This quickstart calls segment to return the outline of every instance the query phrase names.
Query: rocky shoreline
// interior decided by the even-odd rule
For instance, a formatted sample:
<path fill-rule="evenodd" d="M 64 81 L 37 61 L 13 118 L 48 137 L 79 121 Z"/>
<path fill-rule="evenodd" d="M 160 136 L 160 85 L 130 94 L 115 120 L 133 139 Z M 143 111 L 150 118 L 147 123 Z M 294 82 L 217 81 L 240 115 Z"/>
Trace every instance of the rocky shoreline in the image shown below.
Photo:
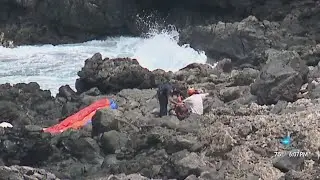
<path fill-rule="evenodd" d="M 231 59 L 235 67 L 251 67 L 260 69 L 264 61 L 265 51 L 270 48 L 278 50 L 296 51 L 309 66 L 316 66 L 319 61 L 320 48 L 319 41 L 319 18 L 320 2 L 311 0 L 280 2 L 276 0 L 259 2 L 246 0 L 241 3 L 231 0 L 229 5 L 219 1 L 211 2 L 204 0 L 196 2 L 192 0 L 185 1 L 187 8 L 179 8 L 173 5 L 166 8 L 170 11 L 165 14 L 157 3 L 153 5 L 142 0 L 128 1 L 124 7 L 122 1 L 115 4 L 114 0 L 109 0 L 101 4 L 70 0 L 61 0 L 53 2 L 45 1 L 30 0 L 12 2 L 0 1 L 0 8 L 4 8 L 5 12 L 15 8 L 11 15 L 2 17 L 3 21 L 0 21 L 0 45 L 8 47 L 25 44 L 55 44 L 80 42 L 109 36 L 126 35 L 134 36 L 144 34 L 150 27 L 153 21 L 158 21 L 159 28 L 164 28 L 169 24 L 174 24 L 180 31 L 179 44 L 189 44 L 193 49 L 205 51 L 210 63 L 219 61 L 225 58 Z M 232 9 L 232 13 L 220 13 L 216 11 L 211 11 L 200 13 L 195 13 L 202 5 L 215 9 L 225 10 Z M 102 9 L 105 5 L 112 9 L 120 9 L 121 14 L 116 15 L 114 11 L 108 11 L 108 8 Z M 150 16 L 147 12 L 159 12 L 159 15 Z M 57 6 L 65 6 L 65 8 L 53 8 Z M 25 13 L 24 17 L 18 16 Z M 95 18 L 95 24 L 91 20 Z"/>
<path fill-rule="evenodd" d="M 218 0 L 214 1 L 208 0 L 186 0 L 182 2 L 181 0 L 160 1 L 154 0 L 109 0 L 101 1 L 95 0 L 91 1 L 79 0 L 16 0 L 12 1 L 4 0 L 0 0 L 0 32 L 3 32 L 6 37 L 17 45 L 26 44 L 56 44 L 81 42 L 109 36 L 124 35 L 140 35 L 148 30 L 150 26 L 150 22 L 157 21 L 157 24 L 164 26 L 171 24 L 176 25 L 178 29 L 184 30 L 189 28 L 193 29 L 196 26 L 211 26 L 221 21 L 222 22 L 230 23 L 239 22 L 251 15 L 256 17 L 260 21 L 266 20 L 273 23 L 265 26 L 275 25 L 288 30 L 290 34 L 294 35 L 310 37 L 319 42 L 319 23 L 318 19 L 319 9 L 319 2 L 312 0 L 293 0 L 289 1 L 285 0 L 242 0 L 241 2 L 237 0 Z"/>
<path fill-rule="evenodd" d="M 22 179 L 26 176 L 32 176 L 34 180 L 46 177 L 53 179 L 165 179 L 207 180 L 218 179 L 268 179 L 273 180 L 292 179 L 311 180 L 319 178 L 319 135 L 320 131 L 318 121 L 320 115 L 319 106 L 319 66 L 309 68 L 303 59 L 295 51 L 280 51 L 270 48 L 266 53 L 264 64 L 261 69 L 235 67 L 230 59 L 221 60 L 214 68 L 208 65 L 191 64 L 175 73 L 160 70 L 150 71 L 141 67 L 135 59 L 114 59 L 104 58 L 98 53 L 85 61 L 85 65 L 78 74 L 77 92 L 70 91 L 67 85 L 60 87 L 56 97 L 52 97 L 49 91 L 41 90 L 37 83 L 11 85 L 7 84 L 0 85 L 0 119 L 12 123 L 14 128 L 0 128 L 1 156 L 0 175 L 13 179 Z M 185 88 L 189 86 L 200 87 L 211 94 L 205 102 L 205 114 L 201 116 L 193 115 L 181 122 L 174 116 L 159 118 L 155 116 L 158 106 L 155 87 L 160 83 L 168 80 Z M 93 124 L 78 131 L 70 130 L 58 135 L 52 135 L 42 132 L 42 128 L 50 126 L 102 97 L 112 98 L 119 104 L 119 110 L 100 110 L 93 118 Z M 309 156 L 302 158 L 293 158 L 288 156 L 276 157 L 274 153 L 287 151 L 280 143 L 280 139 L 288 132 L 292 134 L 293 151 L 309 152 Z M 44 170 L 33 169 L 29 167 L 39 168 Z"/>
<path fill-rule="evenodd" d="M 320 137 L 319 119 L 320 89 L 319 2 L 311 0 L 281 1 L 277 0 L 263 1 L 232 0 L 228 1 L 191 0 L 183 1 L 187 8 L 179 8 L 179 0 L 171 1 L 172 7 L 168 8 L 168 4 L 142 0 L 130 1 L 109 0 L 105 1 L 46 0 L 40 1 L 35 0 L 11 1 L 0 1 L 0 32 L 4 32 L 0 44 L 6 46 L 11 39 L 16 45 L 25 44 L 77 42 L 102 36 L 124 34 L 137 35 L 144 31 L 132 19 L 137 13 L 157 10 L 163 14 L 173 11 L 168 18 L 175 24 L 181 27 L 180 43 L 189 43 L 193 48 L 204 50 L 208 56 L 210 61 L 219 62 L 214 68 L 208 65 L 198 64 L 191 64 L 176 72 L 167 72 L 160 70 L 151 71 L 140 66 L 137 60 L 126 58 L 111 59 L 103 57 L 98 53 L 86 60 L 76 82 L 76 92 L 71 91 L 68 85 L 59 88 L 59 92 L 54 98 L 48 90 L 42 90 L 36 82 L 15 85 L 5 84 L 0 85 L 0 121 L 10 122 L 14 128 L 0 128 L 0 179 L 49 179 L 136 180 L 153 179 L 202 180 L 259 180 L 311 180 L 320 179 Z M 178 84 L 185 89 L 189 86 L 203 89 L 211 94 L 205 102 L 205 113 L 202 117 L 193 115 L 181 122 L 174 116 L 159 118 L 155 116 L 159 106 L 155 97 L 157 84 L 166 81 Z M 93 102 L 104 97 L 113 98 L 119 105 L 119 110 L 100 110 L 93 118 L 94 123 L 78 131 L 72 130 L 55 136 L 42 132 L 42 128 L 53 125 Z M 306 157 L 291 157 L 287 154 L 280 157 L 275 157 L 275 152 L 288 152 L 308 152 Z M 293 149 L 286 149 L 279 141 L 290 131 Z M 199 13 L 205 6 L 210 10 Z"/>

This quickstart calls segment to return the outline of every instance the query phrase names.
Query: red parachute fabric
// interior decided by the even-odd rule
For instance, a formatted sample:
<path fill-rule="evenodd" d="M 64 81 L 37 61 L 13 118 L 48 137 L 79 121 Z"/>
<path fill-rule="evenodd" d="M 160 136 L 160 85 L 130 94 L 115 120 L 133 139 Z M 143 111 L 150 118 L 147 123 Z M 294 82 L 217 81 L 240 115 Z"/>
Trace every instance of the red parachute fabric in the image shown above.
<path fill-rule="evenodd" d="M 97 110 L 104 108 L 108 108 L 110 105 L 110 100 L 106 99 L 101 99 L 84 108 L 76 113 L 68 117 L 62 121 L 60 123 L 55 125 L 48 128 L 44 128 L 43 130 L 44 132 L 48 132 L 52 134 L 57 134 L 63 132 L 68 129 L 72 128 L 73 129 L 78 129 L 84 126 L 88 121 L 92 119 Z"/>

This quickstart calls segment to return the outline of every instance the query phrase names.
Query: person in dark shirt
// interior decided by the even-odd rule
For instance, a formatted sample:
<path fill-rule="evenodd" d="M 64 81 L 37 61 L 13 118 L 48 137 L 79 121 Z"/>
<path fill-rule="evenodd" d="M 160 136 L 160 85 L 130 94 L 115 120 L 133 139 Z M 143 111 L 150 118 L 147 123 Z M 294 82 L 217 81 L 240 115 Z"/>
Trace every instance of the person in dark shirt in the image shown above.
<path fill-rule="evenodd" d="M 168 105 L 169 101 L 174 104 L 178 103 L 176 102 L 172 99 L 173 92 L 174 94 L 175 88 L 169 83 L 165 83 L 158 86 L 157 94 L 160 106 L 160 111 L 159 115 L 160 117 L 168 115 Z"/>

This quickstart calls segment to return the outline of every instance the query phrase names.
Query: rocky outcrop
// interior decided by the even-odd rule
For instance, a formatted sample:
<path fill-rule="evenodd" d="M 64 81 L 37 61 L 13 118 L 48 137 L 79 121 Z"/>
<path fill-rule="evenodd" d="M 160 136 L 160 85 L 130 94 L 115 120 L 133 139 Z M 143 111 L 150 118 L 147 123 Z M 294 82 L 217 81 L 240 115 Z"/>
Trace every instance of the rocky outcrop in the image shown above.
<path fill-rule="evenodd" d="M 250 15 L 257 17 L 258 19 L 278 22 L 284 19 L 283 26 L 287 28 L 292 32 L 296 34 L 305 34 L 304 28 L 308 28 L 309 35 L 314 39 L 319 40 L 318 33 L 319 25 L 318 20 L 319 5 L 317 1 L 307 0 L 278 1 L 278 0 L 263 1 L 259 0 L 244 0 L 240 1 L 234 0 L 227 1 L 219 0 L 215 1 L 205 0 L 188 0 L 184 1 L 178 0 L 170 1 L 166 0 L 162 1 L 150 0 L 130 0 L 124 1 L 108 0 L 104 1 L 96 0 L 91 1 L 61 0 L 54 1 L 48 0 L 18 0 L 14 1 L 2 0 L 0 3 L 0 32 L 4 32 L 8 38 L 12 40 L 17 44 L 45 44 L 49 43 L 54 44 L 75 42 L 104 37 L 110 35 L 130 34 L 135 35 L 139 34 L 150 27 L 150 21 L 155 21 L 159 24 L 173 24 L 181 28 L 189 26 L 218 23 L 218 21 L 229 22 L 240 21 Z M 153 14 L 154 18 L 150 20 L 150 14 Z M 144 20 L 135 22 L 142 18 Z"/>
<path fill-rule="evenodd" d="M 268 59 L 266 65 L 262 69 L 258 77 L 255 81 L 251 86 L 251 90 L 252 94 L 256 95 L 258 99 L 258 104 L 271 104 L 276 103 L 280 100 L 291 101 L 295 101 L 302 85 L 307 82 L 307 78 L 309 70 L 305 63 L 296 52 L 292 51 L 280 51 L 270 50 L 266 52 Z"/>
<path fill-rule="evenodd" d="M 36 83 L 32 83 L 26 84 L 22 83 L 11 86 L 10 84 L 4 84 L 0 85 L 0 117 L 1 121 L 5 121 L 10 123 L 14 126 L 20 126 L 33 124 L 44 125 L 48 125 L 56 122 L 54 121 L 61 117 L 61 104 L 54 99 L 51 95 L 50 91 L 46 90 L 41 90 L 39 85 Z"/>
<path fill-rule="evenodd" d="M 116 34 L 120 34 L 128 33 L 128 27 L 132 22 L 131 18 L 134 18 L 136 8 L 135 7 L 134 1 L 130 0 L 121 0 L 91 1 L 91 2 L 83 0 L 82 1 L 68 0 L 62 0 L 52 1 L 48 0 L 43 2 L 35 1 L 36 8 L 36 12 L 43 17 L 43 19 L 57 23 L 56 26 L 62 33 L 72 33 L 75 29 L 79 32 L 87 33 L 91 33 L 97 36 L 101 35 Z M 65 30 L 70 27 L 69 31 Z M 60 27 L 65 27 L 65 29 Z"/>
<path fill-rule="evenodd" d="M 261 71 L 248 67 L 233 69 L 230 60 L 221 61 L 216 67 L 200 64 L 191 64 L 177 72 L 149 71 L 141 67 L 134 59 L 103 59 L 99 53 L 87 60 L 85 67 L 78 73 L 86 88 L 79 92 L 74 92 L 67 86 L 60 87 L 56 98 L 51 97 L 49 92 L 40 90 L 36 83 L 1 86 L 1 100 L 6 101 L 5 110 L 1 111 L 1 118 L 14 117 L 14 128 L 0 128 L 0 165 L 36 166 L 51 172 L 61 179 L 128 179 L 132 178 L 139 179 L 248 179 L 252 178 L 271 179 L 296 178 L 301 177 L 315 179 L 318 173 L 317 152 L 319 142 L 315 138 L 318 131 L 314 126 L 318 121 L 320 112 L 318 112 L 319 99 L 300 99 L 295 102 L 285 102 L 296 100 L 287 98 L 301 92 L 308 93 L 315 92 L 308 86 L 299 89 L 308 78 L 310 83 L 318 77 L 318 71 L 315 67 L 308 76 L 307 67 L 296 52 L 271 50 L 266 53 L 267 63 Z M 152 79 L 157 83 L 168 79 L 184 88 L 191 86 L 202 89 L 210 94 L 205 101 L 204 116 L 192 115 L 182 121 L 172 115 L 160 118 L 156 115 L 159 110 L 155 89 L 140 84 L 144 81 L 148 82 L 148 78 L 160 74 L 164 78 Z M 79 130 L 70 130 L 58 135 L 52 135 L 42 132 L 42 127 L 46 127 L 75 112 L 94 101 L 104 97 L 113 98 L 119 106 L 118 110 L 107 109 L 99 110 L 92 119 L 92 123 Z M 288 157 L 274 158 L 274 151 L 286 151 L 279 142 L 279 138 L 287 134 L 286 129 L 290 129 L 293 148 L 310 153 L 307 158 L 296 160 L 288 159 Z M 15 123 L 23 120 L 22 115 L 31 112 L 30 123 Z M 127 85 L 128 73 L 136 77 L 134 83 Z M 250 86 L 257 87 L 257 96 L 251 95 Z M 277 104 L 260 106 L 258 103 L 271 101 Z M 43 110 L 36 110 L 37 103 Z M 53 115 L 48 112 L 58 113 Z M 46 106 L 47 102 L 52 106 Z"/>
<path fill-rule="evenodd" d="M 97 53 L 93 57 L 86 60 L 85 65 L 79 73 L 78 71 L 79 78 L 76 83 L 76 87 L 77 91 L 81 93 L 90 89 L 93 87 L 97 87 L 100 91 L 105 93 L 110 92 L 114 92 L 119 91 L 123 89 L 130 88 L 140 88 L 145 89 L 155 87 L 155 79 L 153 74 L 147 69 L 140 66 L 137 60 L 133 59 L 123 59 L 119 58 L 115 59 L 111 59 L 107 58 L 103 59 L 102 58 L 101 54 Z"/>
<path fill-rule="evenodd" d="M 309 70 L 305 63 L 295 51 L 279 51 L 270 49 L 264 52 L 262 57 L 267 63 L 260 71 L 250 68 L 244 68 L 241 70 L 232 70 L 232 65 L 230 59 L 226 59 L 220 62 L 213 68 L 208 65 L 194 63 L 189 65 L 174 73 L 169 73 L 157 71 L 152 72 L 140 66 L 136 60 L 126 59 L 102 59 L 101 54 L 96 54 L 91 58 L 86 60 L 84 68 L 78 73 L 80 77 L 77 81 L 76 86 L 78 94 L 86 91 L 92 88 L 96 88 L 103 93 L 115 93 L 127 88 L 132 88 L 145 89 L 157 87 L 158 83 L 169 81 L 179 85 L 183 90 L 191 86 L 203 89 L 209 92 L 216 93 L 219 98 L 226 103 L 241 98 L 241 103 L 247 103 L 251 101 L 252 94 L 257 96 L 259 104 L 271 104 L 276 103 L 280 100 L 291 101 L 297 101 L 301 86 L 307 82 L 308 74 Z M 251 93 L 249 92 L 250 86 L 251 84 Z M 158 77 L 162 77 L 161 81 Z"/>
<path fill-rule="evenodd" d="M 304 46 L 308 45 L 312 47 L 317 46 L 314 40 L 308 36 L 300 35 L 302 33 L 291 32 L 290 29 L 286 29 L 281 22 L 275 22 L 264 20 L 259 21 L 256 17 L 250 16 L 240 22 L 230 23 L 220 22 L 212 25 L 191 27 L 182 31 L 181 38 L 181 43 L 190 43 L 193 48 L 204 50 L 207 54 L 207 55 L 217 61 L 224 58 L 230 58 L 235 65 L 238 66 L 248 64 L 258 67 L 265 62 L 263 56 L 264 51 L 270 48 L 281 50 L 290 49 L 305 53 L 304 58 L 310 64 L 314 61 L 318 61 L 313 58 L 316 51 L 315 47 L 315 52 L 310 52 L 310 48 Z M 303 42 L 304 47 L 300 46 Z M 287 19 L 283 20 L 287 22 Z"/>
<path fill-rule="evenodd" d="M 313 102 L 306 100 L 300 100 L 283 108 L 282 113 L 277 115 L 270 115 L 271 107 L 254 104 L 233 109 L 231 105 L 225 104 L 221 106 L 215 107 L 215 111 L 210 111 L 203 116 L 192 116 L 185 120 L 180 121 L 174 117 L 155 118 L 151 113 L 153 108 L 157 108 L 157 100 L 149 96 L 156 92 L 152 90 L 124 90 L 117 95 L 117 101 L 121 105 L 119 111 L 128 123 L 119 122 L 117 128 L 108 130 L 93 138 L 85 130 L 75 131 L 68 131 L 60 135 L 52 137 L 30 127 L 23 131 L 19 130 L 12 134 L 13 130 L 7 129 L 1 137 L 2 147 L 6 148 L 1 154 L 2 161 L 6 164 L 16 164 L 18 160 L 22 165 L 27 162 L 32 166 L 36 165 L 53 173 L 61 179 L 83 177 L 87 179 L 99 179 L 109 177 L 121 179 L 129 178 L 123 175 L 110 175 L 123 173 L 128 174 L 138 173 L 142 175 L 130 175 L 130 177 L 138 177 L 144 179 L 158 178 L 187 179 L 193 178 L 198 179 L 205 179 L 205 177 L 215 177 L 225 179 L 246 179 L 253 177 L 279 179 L 283 176 L 295 175 L 290 171 L 297 171 L 312 178 L 316 177 L 316 163 L 311 170 L 306 164 L 302 169 L 291 169 L 293 163 L 282 165 L 291 170 L 284 174 L 273 165 L 271 160 L 274 156 L 274 151 L 282 151 L 282 146 L 278 143 L 279 137 L 287 133 L 283 130 L 288 126 L 295 132 L 292 136 L 295 147 L 299 146 L 302 151 L 313 152 L 317 147 L 317 141 L 310 137 L 318 132 L 309 125 L 315 123 L 318 118 L 317 102 Z M 94 121 L 103 122 L 110 118 L 117 119 L 117 114 L 107 113 L 103 110 L 101 115 L 97 116 Z M 310 116 L 308 120 L 300 121 L 306 114 Z M 313 161 L 313 153 L 306 162 Z M 223 109 L 230 109 L 229 113 Z M 19 137 L 21 142 L 16 142 Z M 22 161 L 28 159 L 34 161 Z M 124 99 L 122 95 L 126 95 Z"/>
<path fill-rule="evenodd" d="M 5 166 L 0 166 L 0 169 L 1 179 L 7 179 L 24 180 L 26 179 L 41 180 L 45 179 L 50 180 L 60 180 L 53 174 L 48 172 L 43 169 L 38 169 L 25 166 L 13 166 L 9 167 Z"/>
<path fill-rule="evenodd" d="M 37 83 L 11 85 L 7 84 L 0 85 L 0 122 L 10 122 L 14 128 L 0 128 L 0 173 L 4 178 L 19 179 L 152 179 L 204 180 L 225 179 L 229 180 L 266 179 L 278 180 L 289 179 L 317 180 L 319 173 L 319 146 L 318 129 L 320 93 L 319 38 L 319 2 L 306 0 L 280 1 L 276 0 L 262 1 L 232 0 L 228 1 L 190 0 L 182 1 L 121 1 L 109 0 L 105 1 L 45 0 L 40 1 L 34 0 L 17 1 L 0 0 L 0 31 L 5 33 L 5 37 L 21 43 L 57 43 L 84 40 L 102 35 L 111 35 L 128 33 L 135 34 L 137 28 L 133 20 L 136 12 L 161 10 L 163 17 L 172 12 L 169 18 L 174 17 L 171 21 L 183 25 L 183 21 L 188 19 L 187 26 L 193 25 L 181 32 L 181 43 L 190 43 L 195 48 L 205 50 L 207 55 L 214 60 L 221 60 L 216 67 L 194 63 L 174 73 L 161 70 L 150 71 L 140 66 L 137 60 L 126 58 L 108 59 L 96 54 L 91 58 L 87 59 L 76 83 L 77 93 L 67 85 L 59 88 L 59 92 L 55 98 L 51 96 L 50 92 L 41 90 Z M 193 115 L 183 120 L 178 120 L 174 115 L 158 118 L 157 113 L 159 109 L 155 87 L 165 80 L 177 84 L 185 91 L 188 86 L 202 89 L 210 94 L 204 103 L 204 116 Z M 98 99 L 106 97 L 114 99 L 120 107 L 116 110 L 106 109 L 98 111 L 92 119 L 92 123 L 79 130 L 69 130 L 56 136 L 42 132 L 42 128 L 55 124 Z M 286 155 L 276 159 L 274 152 L 284 152 L 293 151 L 307 152 L 307 158 L 293 158 Z M 278 142 L 281 138 L 290 131 L 293 149 L 289 149 Z M 0 38 L 2 45 L 5 38 Z M 38 167 L 42 169 L 29 168 Z"/>
<path fill-rule="evenodd" d="M 93 2 L 69 0 L 67 1 L 61 0 L 55 1 L 45 0 L 47 1 L 30 0 L 26 1 L 1 1 L 0 4 L 2 13 L 0 17 L 0 31 L 3 31 L 8 37 L 18 44 L 49 43 L 55 44 L 73 41 L 77 42 L 95 38 L 100 36 L 132 33 L 131 29 L 136 12 L 134 1 L 116 1 L 112 0 L 104 1 L 91 1 Z"/>
<path fill-rule="evenodd" d="M 263 22 L 259 22 L 257 18 L 253 16 L 251 16 L 239 22 L 233 23 L 226 23 L 220 22 L 216 24 L 205 26 L 192 27 L 183 31 L 182 35 L 182 42 L 189 42 L 194 48 L 203 50 L 211 57 L 218 60 L 221 58 L 229 58 L 233 61 L 241 61 L 241 63 L 247 63 L 254 64 L 258 63 L 257 58 L 265 49 L 269 48 L 273 44 L 275 45 L 280 44 L 279 40 L 281 40 L 279 36 L 280 34 L 278 27 L 280 25 L 277 23 L 271 23 L 267 21 Z"/>

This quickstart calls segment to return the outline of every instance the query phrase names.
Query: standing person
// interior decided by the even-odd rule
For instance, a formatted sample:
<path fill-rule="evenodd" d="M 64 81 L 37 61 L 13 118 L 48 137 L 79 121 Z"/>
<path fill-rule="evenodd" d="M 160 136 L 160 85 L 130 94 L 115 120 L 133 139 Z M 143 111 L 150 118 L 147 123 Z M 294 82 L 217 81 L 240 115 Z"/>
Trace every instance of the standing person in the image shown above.
<path fill-rule="evenodd" d="M 158 86 L 157 94 L 160 106 L 160 113 L 159 115 L 160 117 L 168 115 L 168 105 L 169 101 L 174 104 L 178 103 L 176 102 L 172 99 L 172 95 L 174 91 L 174 87 L 169 83 L 165 83 Z"/>

